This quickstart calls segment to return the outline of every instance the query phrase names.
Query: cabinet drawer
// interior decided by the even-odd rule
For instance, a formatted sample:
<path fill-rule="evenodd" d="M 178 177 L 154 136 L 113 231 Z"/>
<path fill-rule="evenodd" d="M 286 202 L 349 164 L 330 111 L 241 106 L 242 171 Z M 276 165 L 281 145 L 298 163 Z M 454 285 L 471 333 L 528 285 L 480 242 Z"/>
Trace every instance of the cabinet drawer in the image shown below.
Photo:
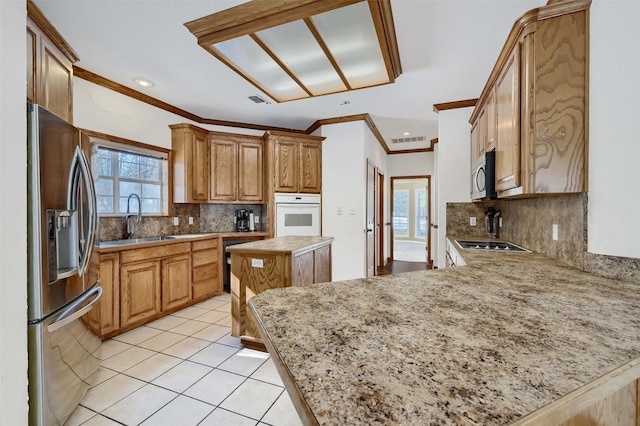
<path fill-rule="evenodd" d="M 217 278 L 218 274 L 218 266 L 217 262 L 212 264 L 199 267 L 193 269 L 193 275 L 192 280 L 194 283 L 202 280 L 211 279 Z"/>
<path fill-rule="evenodd" d="M 210 239 L 197 241 L 192 242 L 192 250 L 195 251 L 209 249 L 214 249 L 218 247 L 218 238 L 214 238 Z"/>
<path fill-rule="evenodd" d="M 126 263 L 156 258 L 173 256 L 185 253 L 190 253 L 191 249 L 191 243 L 179 243 L 177 244 L 169 244 L 145 248 L 122 251 L 121 254 L 121 263 Z"/>
<path fill-rule="evenodd" d="M 192 253 L 192 266 L 195 267 L 212 263 L 217 262 L 218 251 L 214 249 L 210 249 L 208 250 L 204 250 Z"/>

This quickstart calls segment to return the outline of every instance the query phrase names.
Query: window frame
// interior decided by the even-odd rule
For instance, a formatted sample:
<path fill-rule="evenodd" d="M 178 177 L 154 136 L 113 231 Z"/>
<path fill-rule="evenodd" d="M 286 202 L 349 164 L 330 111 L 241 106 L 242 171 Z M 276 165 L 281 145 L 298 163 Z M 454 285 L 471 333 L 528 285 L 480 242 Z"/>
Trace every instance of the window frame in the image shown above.
<path fill-rule="evenodd" d="M 414 233 L 414 239 L 426 240 L 428 232 L 428 211 L 427 188 L 415 188 L 414 193 L 414 216 L 415 220 Z M 420 193 L 424 193 L 425 207 L 425 215 L 424 213 L 425 226 L 424 230 L 425 234 L 424 236 L 419 235 L 420 223 Z"/>
<path fill-rule="evenodd" d="M 173 171 L 171 165 L 172 160 L 171 155 L 171 150 L 164 148 L 139 142 L 82 129 L 83 134 L 87 136 L 86 141 L 83 136 L 83 143 L 89 148 L 91 165 L 96 188 L 99 177 L 96 171 L 97 152 L 100 147 L 110 151 L 130 153 L 136 155 L 155 158 L 160 160 L 162 182 L 161 187 L 160 212 L 141 213 L 143 216 L 148 217 L 168 216 L 172 208 L 172 201 Z M 111 213 L 99 213 L 99 217 L 124 217 L 126 213 L 118 213 L 120 199 L 117 186 L 119 181 L 119 170 L 115 167 L 113 179 L 113 199 L 115 212 Z M 124 181 L 140 183 L 144 183 L 144 180 L 124 178 Z M 117 161 L 113 164 L 118 165 Z"/>

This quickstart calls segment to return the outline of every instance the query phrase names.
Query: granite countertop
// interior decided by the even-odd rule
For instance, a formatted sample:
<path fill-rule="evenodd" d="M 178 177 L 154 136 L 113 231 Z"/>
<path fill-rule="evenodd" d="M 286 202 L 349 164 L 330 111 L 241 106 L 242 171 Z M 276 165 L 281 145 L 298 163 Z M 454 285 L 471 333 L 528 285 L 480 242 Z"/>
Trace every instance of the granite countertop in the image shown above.
<path fill-rule="evenodd" d="M 100 253 L 105 253 L 139 248 L 158 245 L 174 244 L 218 237 L 224 239 L 239 238 L 260 238 L 269 236 L 268 232 L 216 232 L 212 233 L 204 233 L 166 236 L 171 239 L 163 239 L 167 237 L 155 237 L 126 240 L 107 241 L 98 242 L 95 246 Z"/>
<path fill-rule="evenodd" d="M 468 266 L 329 283 L 303 287 L 269 290 L 250 299 L 249 303 L 266 333 L 267 344 L 282 372 L 290 379 L 288 388 L 300 411 L 310 413 L 305 420 L 311 424 L 508 424 L 640 356 L 640 283 L 607 279 L 583 272 L 536 253 L 489 253 L 482 251 L 460 250 Z"/>
<path fill-rule="evenodd" d="M 253 253 L 258 252 L 266 254 L 273 253 L 287 253 L 295 256 L 303 253 L 331 243 L 334 239 L 333 237 L 315 236 L 317 237 L 305 236 L 287 236 L 254 241 L 246 243 L 229 246 L 226 250 L 231 253 Z"/>

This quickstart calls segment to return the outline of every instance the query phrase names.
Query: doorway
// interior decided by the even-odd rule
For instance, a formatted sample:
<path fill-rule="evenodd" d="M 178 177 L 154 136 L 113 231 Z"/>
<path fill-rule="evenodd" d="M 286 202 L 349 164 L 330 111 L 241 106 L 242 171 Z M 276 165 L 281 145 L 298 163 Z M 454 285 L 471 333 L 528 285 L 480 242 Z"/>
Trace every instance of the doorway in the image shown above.
<path fill-rule="evenodd" d="M 391 211 L 391 232 L 390 257 L 392 261 L 415 262 L 431 264 L 429 214 L 431 202 L 430 175 L 408 176 L 391 177 L 390 205 Z"/>

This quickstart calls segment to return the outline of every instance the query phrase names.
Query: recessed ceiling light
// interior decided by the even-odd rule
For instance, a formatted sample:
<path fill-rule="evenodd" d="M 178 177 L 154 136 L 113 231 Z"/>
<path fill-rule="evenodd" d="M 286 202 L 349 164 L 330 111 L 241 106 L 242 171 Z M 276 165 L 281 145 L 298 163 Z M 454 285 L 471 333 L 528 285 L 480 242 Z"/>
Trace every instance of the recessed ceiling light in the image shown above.
<path fill-rule="evenodd" d="M 143 79 L 134 79 L 135 83 L 142 87 L 148 88 L 153 86 L 153 83 L 150 81 Z"/>
<path fill-rule="evenodd" d="M 404 132 L 401 134 L 404 136 L 410 136 L 411 134 L 411 132 L 406 132 L 408 131 Z"/>

